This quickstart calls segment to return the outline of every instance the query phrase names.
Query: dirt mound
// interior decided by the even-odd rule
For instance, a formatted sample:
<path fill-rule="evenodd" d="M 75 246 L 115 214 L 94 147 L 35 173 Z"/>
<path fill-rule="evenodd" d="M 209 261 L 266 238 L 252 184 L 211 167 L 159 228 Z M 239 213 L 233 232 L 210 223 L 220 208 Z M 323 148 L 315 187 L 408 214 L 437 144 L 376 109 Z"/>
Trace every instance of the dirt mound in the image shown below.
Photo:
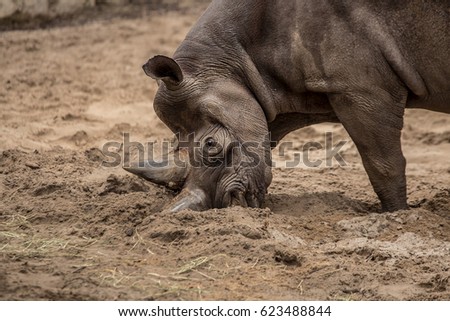
<path fill-rule="evenodd" d="M 448 133 L 450 117 L 422 111 L 408 111 L 403 139 L 404 152 L 408 161 L 408 195 L 412 210 L 383 215 L 354 146 L 340 125 L 322 125 L 292 133 L 284 141 L 292 141 L 292 147 L 283 156 L 275 149 L 273 157 L 280 166 L 273 171 L 274 178 L 263 209 L 247 209 L 239 207 L 201 212 L 184 211 L 173 214 L 164 210 L 174 196 L 172 192 L 129 175 L 120 167 L 103 167 L 105 142 L 122 142 L 124 133 L 129 133 L 131 141 L 156 142 L 171 138 L 172 134 L 157 118 L 151 107 L 151 100 L 157 86 L 141 72 L 140 66 L 153 54 L 171 54 L 198 15 L 173 13 L 95 21 L 88 24 L 41 30 L 4 32 L 0 41 L 1 66 L 0 106 L 1 110 L 0 149 L 0 299 L 55 300 L 238 300 L 242 299 L 291 300 L 448 300 L 450 296 L 449 280 L 450 266 L 450 178 Z M 347 140 L 343 152 L 347 166 L 285 168 L 281 165 L 301 150 L 301 145 L 311 140 L 323 142 L 325 132 L 333 132 L 336 140 Z"/>

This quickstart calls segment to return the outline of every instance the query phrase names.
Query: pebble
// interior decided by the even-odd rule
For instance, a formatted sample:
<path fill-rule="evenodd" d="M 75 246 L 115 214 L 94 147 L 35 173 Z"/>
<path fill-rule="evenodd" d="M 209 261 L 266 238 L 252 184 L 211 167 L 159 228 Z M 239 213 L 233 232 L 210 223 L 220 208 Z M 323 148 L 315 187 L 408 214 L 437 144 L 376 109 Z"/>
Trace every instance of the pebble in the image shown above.
<path fill-rule="evenodd" d="M 134 229 L 132 228 L 128 228 L 125 232 L 125 234 L 129 237 L 133 236 L 134 232 Z"/>
<path fill-rule="evenodd" d="M 26 162 L 25 165 L 26 166 L 32 169 L 39 169 L 40 167 L 40 165 L 36 163 L 32 162 Z"/>

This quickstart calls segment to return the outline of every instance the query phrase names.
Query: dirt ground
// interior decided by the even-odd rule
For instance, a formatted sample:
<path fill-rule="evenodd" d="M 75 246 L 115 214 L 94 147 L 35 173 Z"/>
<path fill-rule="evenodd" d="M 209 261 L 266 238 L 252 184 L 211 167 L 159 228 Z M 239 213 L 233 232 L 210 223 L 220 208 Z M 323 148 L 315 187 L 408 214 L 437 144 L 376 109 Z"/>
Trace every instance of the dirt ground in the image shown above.
<path fill-rule="evenodd" d="M 121 141 L 123 132 L 129 132 L 133 141 L 150 142 L 172 137 L 171 133 L 157 118 L 151 105 L 157 85 L 142 72 L 141 65 L 154 54 L 171 55 L 199 14 L 199 10 L 164 12 L 151 11 L 135 17 L 98 19 L 81 24 L 66 24 L 45 29 L 0 32 L 0 300 L 450 300 L 450 116 L 426 111 L 407 111 L 402 147 L 407 158 L 408 195 L 412 210 L 381 214 L 379 202 L 370 185 L 354 145 L 349 141 L 342 152 L 348 166 L 285 169 L 282 165 L 274 170 L 274 179 L 263 209 L 245 209 L 240 207 L 202 212 L 185 211 L 171 215 L 161 210 L 174 197 L 172 193 L 129 174 L 120 168 L 105 168 L 100 165 L 104 157 L 100 150 L 106 141 Z M 340 125 L 325 124 L 297 131 L 285 139 L 294 145 L 287 159 L 307 141 L 324 142 L 324 133 L 332 130 L 335 140 L 350 140 Z M 274 160 L 283 159 L 275 149 Z"/>

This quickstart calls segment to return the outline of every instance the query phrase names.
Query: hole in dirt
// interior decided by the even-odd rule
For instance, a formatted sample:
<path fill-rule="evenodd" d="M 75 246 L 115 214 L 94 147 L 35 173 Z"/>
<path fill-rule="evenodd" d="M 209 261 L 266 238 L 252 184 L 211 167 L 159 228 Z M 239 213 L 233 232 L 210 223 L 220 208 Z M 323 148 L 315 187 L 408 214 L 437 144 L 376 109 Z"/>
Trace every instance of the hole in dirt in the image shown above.
<path fill-rule="evenodd" d="M 159 231 L 151 233 L 150 237 L 155 239 L 156 238 L 157 238 L 164 242 L 170 243 L 181 240 L 186 239 L 189 237 L 189 232 L 185 230 L 180 229 L 182 230 L 175 229 L 177 230 L 171 230 L 163 232 Z"/>
<path fill-rule="evenodd" d="M 39 187 L 32 192 L 33 196 L 42 196 L 51 194 L 64 188 L 64 185 L 60 184 L 50 184 L 48 185 Z"/>
<path fill-rule="evenodd" d="M 437 193 L 431 200 L 425 201 L 423 207 L 428 210 L 441 216 L 448 219 L 450 218 L 450 189 L 446 189 L 441 192 Z"/>
<path fill-rule="evenodd" d="M 311 210 L 320 211 L 323 213 L 333 213 L 336 211 L 352 211 L 358 213 L 365 213 L 380 212 L 380 206 L 376 203 L 370 203 L 350 198 L 338 192 L 325 192 L 321 193 L 305 193 L 300 195 L 282 194 L 268 194 L 265 202 L 265 206 L 269 207 L 272 212 L 294 215 L 305 212 L 310 212 Z"/>
<path fill-rule="evenodd" d="M 301 264 L 302 259 L 298 255 L 287 250 L 281 250 L 279 249 L 275 251 L 274 256 L 274 260 L 277 262 L 282 263 L 289 266 L 300 266 Z"/>

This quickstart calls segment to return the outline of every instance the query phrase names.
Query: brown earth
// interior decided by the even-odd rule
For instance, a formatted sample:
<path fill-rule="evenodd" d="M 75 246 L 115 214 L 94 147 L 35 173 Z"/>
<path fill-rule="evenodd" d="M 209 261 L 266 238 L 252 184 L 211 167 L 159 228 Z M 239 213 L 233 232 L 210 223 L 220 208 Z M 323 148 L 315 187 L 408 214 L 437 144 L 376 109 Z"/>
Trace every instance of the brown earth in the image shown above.
<path fill-rule="evenodd" d="M 202 212 L 184 211 L 173 215 L 161 210 L 173 197 L 173 193 L 128 174 L 120 168 L 104 168 L 100 165 L 104 156 L 100 150 L 106 141 L 120 140 L 124 131 L 135 141 L 152 142 L 172 137 L 170 131 L 157 119 L 151 103 L 157 85 L 144 75 L 140 67 L 151 55 L 172 53 L 199 14 L 198 10 L 185 12 L 149 13 L 136 17 L 99 19 L 82 24 L 66 24 L 46 29 L 0 33 L 0 150 L 0 300 L 330 300 L 450 300 L 450 116 L 423 111 L 407 111 L 403 141 L 407 161 L 408 193 L 411 210 L 388 214 L 379 214 L 379 202 L 370 185 L 354 145 L 349 141 L 342 152 L 348 166 L 285 169 L 282 165 L 309 140 L 324 143 L 324 132 L 333 131 L 335 141 L 350 139 L 340 125 L 321 125 L 297 131 L 285 139 L 294 144 L 285 158 L 273 151 L 278 164 L 264 209 L 245 209 L 240 207 Z M 313 156 L 325 161 L 325 153 L 316 152 Z"/>

